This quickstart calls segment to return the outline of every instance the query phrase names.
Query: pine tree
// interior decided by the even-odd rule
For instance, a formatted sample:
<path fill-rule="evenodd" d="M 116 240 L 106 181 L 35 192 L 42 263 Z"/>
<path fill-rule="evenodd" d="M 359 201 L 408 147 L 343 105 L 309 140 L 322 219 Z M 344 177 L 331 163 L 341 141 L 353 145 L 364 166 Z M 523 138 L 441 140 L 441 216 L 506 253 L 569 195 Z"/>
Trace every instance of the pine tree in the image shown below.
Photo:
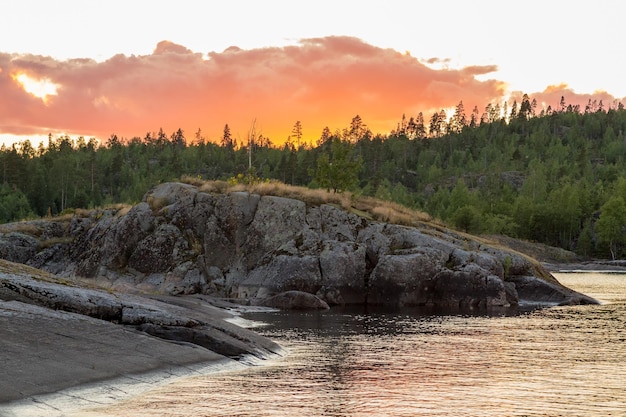
<path fill-rule="evenodd" d="M 415 131 L 416 138 L 421 139 L 425 139 L 427 135 L 426 134 L 426 130 L 423 113 L 419 111 L 415 124 L 416 124 Z"/>
<path fill-rule="evenodd" d="M 292 129 L 292 134 L 293 136 L 296 140 L 297 145 L 297 149 L 300 149 L 301 144 L 301 140 L 303 135 L 301 122 L 298 119 L 294 125 Z"/>
<path fill-rule="evenodd" d="M 475 128 L 481 123 L 481 119 L 478 107 L 479 106 L 475 106 L 470 117 L 470 123 L 469 125 L 471 128 Z"/>
<path fill-rule="evenodd" d="M 221 140 L 221 145 L 222 147 L 231 149 L 234 147 L 232 138 L 230 128 L 228 124 L 226 124 L 223 130 L 223 134 Z"/>
<path fill-rule="evenodd" d="M 461 100 L 456 107 L 455 112 L 450 120 L 449 129 L 448 129 L 450 133 L 460 133 L 465 126 L 467 125 L 467 121 L 465 113 L 464 106 Z"/>
<path fill-rule="evenodd" d="M 322 131 L 321 135 L 317 142 L 317 146 L 319 147 L 323 145 L 331 138 L 332 134 L 328 126 L 325 126 Z"/>
<path fill-rule="evenodd" d="M 347 132 L 346 139 L 350 141 L 351 143 L 355 143 L 365 137 L 372 134 L 371 133 L 359 115 L 357 114 L 351 121 L 350 128 Z"/>
<path fill-rule="evenodd" d="M 517 109 L 518 105 L 516 100 L 515 99 L 512 105 L 509 121 L 513 120 L 517 118 Z"/>
<path fill-rule="evenodd" d="M 532 109 L 529 96 L 525 93 L 522 98 L 522 101 L 519 110 L 518 118 L 521 119 L 526 120 L 530 119 L 532 113 Z"/>

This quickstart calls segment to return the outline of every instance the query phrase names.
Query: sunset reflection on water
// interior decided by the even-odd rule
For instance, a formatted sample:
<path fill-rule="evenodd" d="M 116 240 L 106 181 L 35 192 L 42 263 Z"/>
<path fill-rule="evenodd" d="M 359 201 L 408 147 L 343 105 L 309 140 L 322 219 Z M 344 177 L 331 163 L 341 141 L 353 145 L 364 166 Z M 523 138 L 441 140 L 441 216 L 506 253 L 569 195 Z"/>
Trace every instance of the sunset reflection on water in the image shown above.
<path fill-rule="evenodd" d="M 243 370 L 182 379 L 133 399 L 109 407 L 78 412 L 72 416 L 447 416 L 471 415 L 492 416 L 593 416 L 626 415 L 626 400 L 623 396 L 626 385 L 626 307 L 623 302 L 626 277 L 601 274 L 556 274 L 559 280 L 608 303 L 598 306 L 557 307 L 514 314 L 473 315 L 423 315 L 413 312 L 350 314 L 340 312 L 260 315 L 251 317 L 270 323 L 262 332 L 276 340 L 288 350 L 288 356 Z"/>

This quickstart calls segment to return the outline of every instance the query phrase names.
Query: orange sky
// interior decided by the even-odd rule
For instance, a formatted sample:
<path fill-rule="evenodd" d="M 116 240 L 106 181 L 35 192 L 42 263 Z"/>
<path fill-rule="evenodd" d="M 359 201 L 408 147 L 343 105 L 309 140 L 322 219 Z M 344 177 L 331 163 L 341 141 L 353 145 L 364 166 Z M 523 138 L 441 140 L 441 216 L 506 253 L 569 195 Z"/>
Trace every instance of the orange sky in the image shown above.
<path fill-rule="evenodd" d="M 150 55 L 117 55 L 100 62 L 90 59 L 60 60 L 39 55 L 0 53 L 0 135 L 42 135 L 67 133 L 106 140 L 112 133 L 128 138 L 163 129 L 169 134 L 179 128 L 183 129 L 188 140 L 192 140 L 199 127 L 208 140 L 218 141 L 227 122 L 235 138 L 244 138 L 254 119 L 259 132 L 276 143 L 283 143 L 297 120 L 302 122 L 305 141 L 315 142 L 326 125 L 333 131 L 347 127 L 357 113 L 373 132 L 386 133 L 395 127 L 402 115 L 414 116 L 422 110 L 426 119 L 437 109 L 454 107 L 462 99 L 468 116 L 476 104 L 482 112 L 488 102 L 502 102 L 508 94 L 506 82 L 486 78 L 498 69 L 494 65 L 465 67 L 461 69 L 436 69 L 405 53 L 374 46 L 354 37 L 329 36 L 302 40 L 296 45 L 243 50 L 235 47 L 205 55 L 168 41 L 161 41 Z M 568 103 L 585 105 L 589 99 L 602 99 L 606 107 L 616 99 L 608 93 L 577 94 L 565 85 L 547 87 L 543 92 L 526 92 L 540 103 L 556 108 L 562 94 Z M 33 80 L 44 80 L 48 90 L 45 99 L 27 91 L 19 74 L 25 74 Z"/>

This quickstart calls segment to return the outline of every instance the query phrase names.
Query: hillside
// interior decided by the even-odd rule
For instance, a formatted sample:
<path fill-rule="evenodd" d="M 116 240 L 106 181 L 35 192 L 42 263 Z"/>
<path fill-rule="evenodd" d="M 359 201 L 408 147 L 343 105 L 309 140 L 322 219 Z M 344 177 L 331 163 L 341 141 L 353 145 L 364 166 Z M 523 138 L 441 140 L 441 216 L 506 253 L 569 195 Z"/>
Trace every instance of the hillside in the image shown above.
<path fill-rule="evenodd" d="M 424 125 L 424 117 L 403 118 L 396 131 L 382 136 L 369 131 L 364 121 L 341 132 L 325 130 L 320 137 L 303 138 L 300 148 L 291 143 L 275 147 L 268 138 L 253 138 L 251 148 L 241 148 L 221 138 L 190 143 L 179 129 L 170 136 L 161 131 L 142 138 L 119 138 L 114 135 L 100 143 L 95 139 L 50 138 L 48 146 L 35 149 L 26 142 L 11 148 L 0 148 L 0 161 L 3 167 L 0 191 L 0 221 L 7 222 L 31 217 L 60 214 L 69 209 L 88 208 L 117 203 L 136 204 L 150 186 L 188 176 L 205 180 L 232 180 L 236 182 L 278 181 L 292 185 L 339 190 L 395 202 L 422 211 L 448 225 L 474 234 L 503 235 L 562 248 L 584 256 L 620 258 L 626 246 L 626 235 L 619 232 L 626 223 L 626 218 L 619 213 L 626 212 L 626 112 L 621 106 L 607 109 L 600 103 L 591 103 L 584 109 L 568 106 L 535 114 L 524 102 L 519 110 L 505 115 L 498 106 L 489 105 L 482 116 L 472 113 L 472 122 L 456 127 L 431 119 L 431 126 Z"/>

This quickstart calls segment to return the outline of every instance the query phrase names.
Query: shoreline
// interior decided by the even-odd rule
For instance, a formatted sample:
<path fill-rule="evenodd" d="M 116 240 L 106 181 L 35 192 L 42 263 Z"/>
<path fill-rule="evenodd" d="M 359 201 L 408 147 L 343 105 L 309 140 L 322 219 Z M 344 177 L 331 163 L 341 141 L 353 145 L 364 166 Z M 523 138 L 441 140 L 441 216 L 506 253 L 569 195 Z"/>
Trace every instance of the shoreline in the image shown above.
<path fill-rule="evenodd" d="M 591 261 L 587 262 L 558 263 L 546 262 L 541 262 L 542 266 L 551 273 L 587 273 L 591 272 L 612 273 L 626 273 L 626 264 L 622 261 Z"/>
<path fill-rule="evenodd" d="M 0 414 L 4 417 L 64 417 L 70 414 L 115 404 L 130 398 L 136 397 L 144 393 L 183 378 L 206 375 L 221 372 L 243 370 L 249 365 L 227 358 L 212 361 L 186 365 L 166 367 L 137 374 L 121 375 L 107 380 L 90 382 L 51 393 L 38 394 L 6 403 L 0 403 Z"/>
<path fill-rule="evenodd" d="M 283 354 L 282 350 L 263 359 L 248 354 L 236 360 L 190 343 L 164 340 L 111 323 L 78 314 L 55 310 L 14 301 L 0 301 L 0 328 L 2 332 L 0 363 L 4 363 L 3 376 L 0 380 L 0 415 L 4 417 L 62 417 L 90 409 L 117 403 L 180 379 L 217 373 L 242 370 Z M 222 320 L 256 328 L 264 324 L 245 319 L 231 312 Z"/>
<path fill-rule="evenodd" d="M 216 307 L 201 299 L 176 299 L 183 307 L 156 300 L 124 298 L 127 302 L 135 301 L 131 308 L 159 308 L 157 319 L 168 320 L 175 311 L 179 317 L 194 317 L 231 333 L 218 340 L 246 345 L 236 356 L 227 355 L 228 349 L 214 349 L 187 341 L 159 338 L 129 326 L 80 314 L 27 303 L 19 300 L 0 300 L 0 362 L 3 368 L 0 380 L 0 416 L 61 416 L 69 409 L 110 404 L 141 393 L 178 378 L 244 368 L 283 353 L 277 345 L 244 328 L 262 325 L 240 318 L 240 312 L 246 308 L 237 307 L 237 311 Z"/>
<path fill-rule="evenodd" d="M 6 349 L 0 352 L 0 361 L 5 365 L 0 383 L 0 414 L 4 417 L 62 417 L 90 409 L 108 406 L 142 394 L 179 379 L 245 369 L 251 365 L 262 364 L 264 360 L 250 356 L 242 360 L 235 360 L 190 343 L 163 340 L 104 321 L 74 313 L 53 310 L 16 301 L 0 301 L 0 326 Z M 238 314 L 247 310 L 246 306 L 236 306 L 237 311 L 221 309 L 220 319 L 247 328 L 262 326 L 262 322 L 247 320 Z M 591 268 L 577 268 L 582 264 L 552 265 L 543 265 L 552 272 L 592 272 Z M 626 269 L 617 269 L 616 273 L 626 273 Z"/>

